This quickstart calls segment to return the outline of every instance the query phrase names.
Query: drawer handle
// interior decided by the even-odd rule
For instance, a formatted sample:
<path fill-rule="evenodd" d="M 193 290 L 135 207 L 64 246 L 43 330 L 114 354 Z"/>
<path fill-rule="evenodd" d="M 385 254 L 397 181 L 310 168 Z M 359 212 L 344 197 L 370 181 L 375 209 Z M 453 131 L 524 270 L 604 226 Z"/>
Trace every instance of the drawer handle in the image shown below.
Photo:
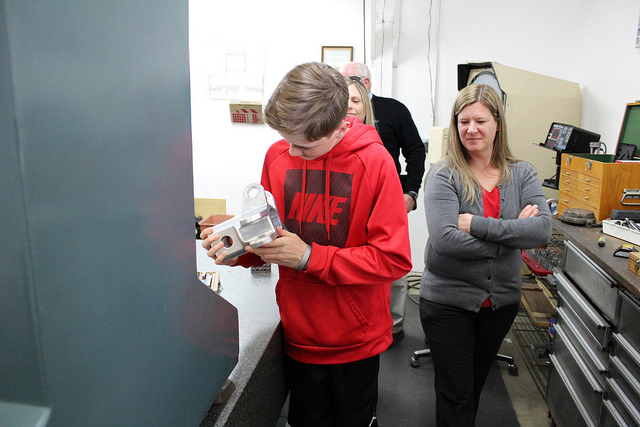
<path fill-rule="evenodd" d="M 635 273 L 639 273 L 638 272 L 640 269 L 640 259 L 636 259 L 635 261 L 634 268 Z"/>
<path fill-rule="evenodd" d="M 571 172 L 568 171 L 564 173 L 567 175 L 568 176 L 572 175 L 571 174 Z"/>
<path fill-rule="evenodd" d="M 564 199 L 563 202 L 566 204 L 568 204 L 568 199 Z"/>
<path fill-rule="evenodd" d="M 584 190 L 586 192 L 590 191 L 589 190 L 589 187 L 585 187 Z"/>
<path fill-rule="evenodd" d="M 566 165 L 570 165 L 571 163 L 572 156 L 568 155 L 567 155 L 565 159 L 565 163 Z"/>
<path fill-rule="evenodd" d="M 568 184 L 572 181 L 569 180 L 565 180 L 565 183 Z"/>
<path fill-rule="evenodd" d="M 589 161 L 585 163 L 585 171 L 589 171 L 591 169 L 592 165 L 592 161 L 590 159 Z"/>
<path fill-rule="evenodd" d="M 585 201 L 586 200 L 589 200 L 589 196 L 584 196 Z"/>
<path fill-rule="evenodd" d="M 586 178 L 585 181 L 586 182 L 588 183 L 591 182 L 589 178 Z"/>

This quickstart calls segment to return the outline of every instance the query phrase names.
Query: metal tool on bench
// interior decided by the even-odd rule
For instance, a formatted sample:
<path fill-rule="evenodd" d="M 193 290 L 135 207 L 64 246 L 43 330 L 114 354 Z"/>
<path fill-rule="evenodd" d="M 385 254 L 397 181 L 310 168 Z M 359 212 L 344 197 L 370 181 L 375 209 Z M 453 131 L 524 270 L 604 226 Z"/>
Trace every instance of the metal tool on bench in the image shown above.
<path fill-rule="evenodd" d="M 613 255 L 616 257 L 627 258 L 629 258 L 631 252 L 637 252 L 638 250 L 634 245 L 630 244 L 622 244 L 615 250 Z"/>
<path fill-rule="evenodd" d="M 640 189 L 623 189 L 623 194 L 620 202 L 622 205 L 635 206 L 640 206 Z"/>
<path fill-rule="evenodd" d="M 593 225 L 597 222 L 594 212 L 590 210 L 577 208 L 567 208 L 559 219 L 563 222 L 572 224 L 576 225 L 580 225 L 589 227 Z"/>

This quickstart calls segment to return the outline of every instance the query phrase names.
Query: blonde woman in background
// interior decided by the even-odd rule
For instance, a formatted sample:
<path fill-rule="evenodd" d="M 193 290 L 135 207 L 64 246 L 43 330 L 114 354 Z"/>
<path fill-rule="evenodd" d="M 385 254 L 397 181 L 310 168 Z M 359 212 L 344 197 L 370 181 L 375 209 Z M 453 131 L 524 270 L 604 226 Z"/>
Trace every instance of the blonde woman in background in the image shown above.
<path fill-rule="evenodd" d="M 347 114 L 347 116 L 356 116 L 363 124 L 375 126 L 375 121 L 374 114 L 368 90 L 362 81 L 359 76 L 350 76 L 345 78 L 348 85 L 349 95 L 349 104 Z"/>

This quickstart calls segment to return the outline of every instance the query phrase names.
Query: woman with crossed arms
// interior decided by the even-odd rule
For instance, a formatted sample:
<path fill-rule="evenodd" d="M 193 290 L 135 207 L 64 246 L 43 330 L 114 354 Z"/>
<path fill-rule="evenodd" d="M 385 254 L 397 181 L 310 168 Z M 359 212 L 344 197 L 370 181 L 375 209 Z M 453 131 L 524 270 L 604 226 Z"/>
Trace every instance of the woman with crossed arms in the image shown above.
<path fill-rule="evenodd" d="M 460 91 L 453 106 L 446 157 L 431 168 L 426 178 L 424 200 L 429 234 L 425 251 L 425 266 L 420 287 L 420 317 L 431 351 L 435 375 L 436 407 L 437 426 L 473 426 L 481 391 L 503 340 L 509 330 L 518 311 L 521 294 L 521 250 L 548 244 L 551 236 L 551 217 L 537 172 L 529 163 L 515 159 L 508 148 L 503 107 L 499 96 L 490 86 L 473 84 Z"/>

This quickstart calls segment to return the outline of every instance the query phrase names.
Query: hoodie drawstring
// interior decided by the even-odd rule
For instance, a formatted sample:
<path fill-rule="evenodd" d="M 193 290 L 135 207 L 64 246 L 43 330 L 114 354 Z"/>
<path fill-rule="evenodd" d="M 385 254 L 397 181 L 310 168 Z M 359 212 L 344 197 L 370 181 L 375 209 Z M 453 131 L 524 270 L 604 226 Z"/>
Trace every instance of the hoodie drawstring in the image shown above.
<path fill-rule="evenodd" d="M 331 215 L 330 194 L 330 178 L 331 154 L 324 160 L 325 164 L 324 173 L 325 171 L 325 178 L 324 211 L 324 215 L 325 229 L 327 233 L 327 239 L 330 240 L 330 225 L 332 214 Z M 307 161 L 303 160 L 302 181 L 302 187 L 301 189 L 302 197 L 300 197 L 299 220 L 298 219 L 300 232 L 302 235 L 302 228 L 304 213 L 304 209 L 307 199 L 306 189 L 307 167 Z"/>
<path fill-rule="evenodd" d="M 324 197 L 325 209 L 325 227 L 327 234 L 328 241 L 330 241 L 330 224 L 331 220 L 330 199 L 330 175 L 331 171 L 330 167 L 331 159 L 331 154 L 327 157 L 324 171 L 325 169 L 325 193 Z"/>
<path fill-rule="evenodd" d="M 300 206 L 299 213 L 300 211 L 299 220 L 299 231 L 302 236 L 302 225 L 304 213 L 304 207 L 306 199 L 306 185 L 307 165 L 307 161 L 303 159 L 302 182 L 302 187 L 301 191 L 302 193 L 302 197 L 300 197 Z"/>

